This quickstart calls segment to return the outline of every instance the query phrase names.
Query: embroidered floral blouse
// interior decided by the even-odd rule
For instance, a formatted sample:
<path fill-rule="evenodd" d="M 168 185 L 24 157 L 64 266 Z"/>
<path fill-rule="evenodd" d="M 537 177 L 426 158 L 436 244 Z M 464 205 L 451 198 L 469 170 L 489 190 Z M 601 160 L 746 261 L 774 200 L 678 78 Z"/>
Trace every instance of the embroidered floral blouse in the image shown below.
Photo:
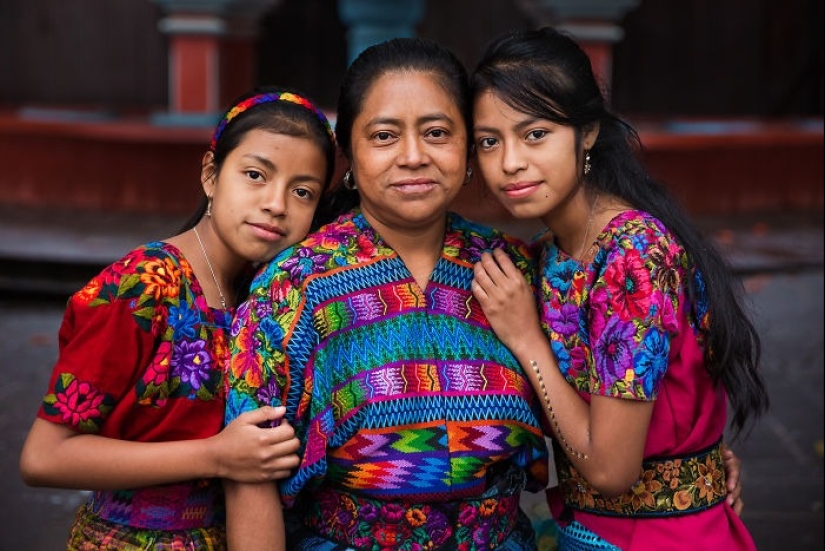
<path fill-rule="evenodd" d="M 69 300 L 59 332 L 59 355 L 38 417 L 68 426 L 77 431 L 134 441 L 164 441 L 202 438 L 216 434 L 222 427 L 224 404 L 221 371 L 231 313 L 209 308 L 190 266 L 178 249 L 166 243 L 152 242 L 137 248 L 105 269 Z"/>
<path fill-rule="evenodd" d="M 599 250 L 592 263 L 583 264 L 563 252 L 552 239 L 535 243 L 540 260 L 538 286 L 542 323 L 563 374 L 587 402 L 594 393 L 619 399 L 655 401 L 644 452 L 644 458 L 683 457 L 715 445 L 722 436 L 726 425 L 726 396 L 723 388 L 714 384 L 704 366 L 704 343 L 701 328 L 706 327 L 709 312 L 701 274 L 695 269 L 677 238 L 660 221 L 643 211 L 627 211 L 613 218 L 597 238 Z M 559 488 L 550 491 L 548 500 L 556 518 L 575 519 L 624 550 L 673 549 L 752 549 L 752 541 L 738 516 L 725 504 L 687 515 L 663 518 L 621 518 L 566 509 Z M 653 503 L 655 486 L 642 480 L 623 499 Z M 677 468 L 670 484 L 672 491 L 702 492 L 704 479 L 680 480 Z M 686 293 L 691 279 L 698 295 L 698 306 L 693 309 Z M 701 467 L 721 474 L 724 465 L 714 463 Z M 589 494 L 581 494 L 581 500 L 593 501 Z"/>

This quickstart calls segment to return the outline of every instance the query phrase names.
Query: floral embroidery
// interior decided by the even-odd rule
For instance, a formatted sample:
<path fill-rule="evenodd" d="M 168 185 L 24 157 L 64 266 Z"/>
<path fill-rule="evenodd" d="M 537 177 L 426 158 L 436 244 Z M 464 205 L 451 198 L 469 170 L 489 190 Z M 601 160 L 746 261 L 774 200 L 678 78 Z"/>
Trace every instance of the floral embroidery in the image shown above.
<path fill-rule="evenodd" d="M 687 301 L 686 281 L 693 279 L 700 296 L 699 310 L 691 318 L 701 343 L 701 328 L 707 326 L 707 313 L 701 277 L 690 266 L 686 253 L 671 236 L 651 217 L 630 213 L 598 238 L 604 244 L 591 264 L 583 265 L 560 250 L 551 238 L 535 245 L 543 245 L 539 289 L 542 305 L 542 323 L 553 344 L 560 368 L 569 382 L 579 390 L 594 394 L 650 400 L 655 399 L 668 365 L 671 339 L 678 329 L 679 314 Z"/>
<path fill-rule="evenodd" d="M 441 548 L 449 542 L 451 549 L 474 551 L 495 548 L 506 540 L 515 523 L 519 504 L 518 494 L 454 502 L 418 503 L 386 502 L 326 488 L 309 497 L 303 505 L 300 514 L 307 524 L 319 533 L 336 541 L 348 543 L 359 549 L 378 551 L 385 549 L 401 551 L 418 551 Z"/>
<path fill-rule="evenodd" d="M 680 458 L 654 459 L 644 461 L 638 482 L 627 493 L 607 499 L 590 486 L 560 450 L 556 453 L 560 485 L 563 490 L 566 504 L 575 509 L 612 516 L 664 516 L 698 511 L 722 502 L 727 494 L 720 442 L 694 455 Z"/>
<path fill-rule="evenodd" d="M 112 408 L 114 402 L 111 397 L 100 392 L 88 382 L 78 380 L 70 374 L 63 374 L 58 379 L 53 393 L 48 395 L 44 398 L 44 408 L 49 415 L 59 415 L 65 424 L 78 427 L 82 432 L 98 432 L 103 420 Z"/>
<path fill-rule="evenodd" d="M 83 309 L 77 314 L 93 323 L 112 328 L 112 334 L 102 330 L 98 339 L 115 339 L 125 332 L 131 332 L 123 346 L 124 371 L 113 375 L 91 372 L 82 383 L 83 370 L 55 374 L 52 392 L 44 399 L 44 410 L 47 415 L 60 415 L 63 422 L 85 431 L 98 432 L 117 401 L 122 400 L 122 389 L 116 385 L 128 383 L 132 385 L 135 403 L 143 406 L 164 407 L 170 398 L 184 398 L 208 401 L 222 396 L 220 360 L 226 352 L 225 332 L 231 313 L 209 309 L 205 303 L 190 266 L 165 244 L 151 243 L 132 251 L 125 257 L 100 273 L 72 297 L 74 307 Z M 128 373 L 134 358 L 146 353 L 143 346 L 152 348 L 150 357 L 144 359 L 135 383 Z"/>

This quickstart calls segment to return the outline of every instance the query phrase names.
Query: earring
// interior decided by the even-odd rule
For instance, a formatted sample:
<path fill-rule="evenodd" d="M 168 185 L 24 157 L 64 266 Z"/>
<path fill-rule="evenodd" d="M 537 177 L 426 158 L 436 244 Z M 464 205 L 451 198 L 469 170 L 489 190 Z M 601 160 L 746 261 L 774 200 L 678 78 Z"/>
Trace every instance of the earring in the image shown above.
<path fill-rule="evenodd" d="M 469 183 L 471 179 L 473 174 L 473 170 L 472 167 L 468 167 L 467 171 L 466 172 L 466 176 L 464 184 L 462 184 L 466 186 Z"/>
<path fill-rule="evenodd" d="M 211 196 L 209 196 L 208 199 L 207 207 L 205 215 L 208 217 L 212 217 L 212 204 L 213 200 Z"/>
<path fill-rule="evenodd" d="M 347 170 L 343 177 L 343 181 L 342 183 L 345 188 L 351 191 L 356 190 L 356 184 L 352 180 L 352 174 L 351 170 Z"/>
<path fill-rule="evenodd" d="M 589 174 L 592 168 L 590 152 L 586 150 L 585 155 L 583 169 L 583 175 L 586 176 Z"/>

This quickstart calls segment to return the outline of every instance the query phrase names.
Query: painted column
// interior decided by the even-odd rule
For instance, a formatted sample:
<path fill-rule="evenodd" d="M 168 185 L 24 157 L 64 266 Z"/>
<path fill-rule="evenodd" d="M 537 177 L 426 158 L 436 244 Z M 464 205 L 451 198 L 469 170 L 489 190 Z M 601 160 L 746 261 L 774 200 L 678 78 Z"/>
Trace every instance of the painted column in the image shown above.
<path fill-rule="evenodd" d="M 159 30 L 168 37 L 168 108 L 166 112 L 156 113 L 152 118 L 154 123 L 169 125 L 212 126 L 221 110 L 237 96 L 253 86 L 255 82 L 255 40 L 258 30 L 258 20 L 263 11 L 278 4 L 279 0 L 150 0 L 162 7 L 165 16 L 159 22 Z"/>
<path fill-rule="evenodd" d="M 350 63 L 365 49 L 374 44 L 396 37 L 416 37 L 416 27 L 423 17 L 426 7 L 425 0 L 338 0 L 338 11 L 340 19 L 348 28 L 347 36 L 348 44 L 348 59 Z"/>
<path fill-rule="evenodd" d="M 624 31 L 619 23 L 628 12 L 638 7 L 642 0 L 533 0 L 537 7 L 550 13 L 553 23 L 556 28 L 570 32 L 590 57 L 594 72 L 609 91 L 612 80 L 612 46 L 624 38 Z"/>

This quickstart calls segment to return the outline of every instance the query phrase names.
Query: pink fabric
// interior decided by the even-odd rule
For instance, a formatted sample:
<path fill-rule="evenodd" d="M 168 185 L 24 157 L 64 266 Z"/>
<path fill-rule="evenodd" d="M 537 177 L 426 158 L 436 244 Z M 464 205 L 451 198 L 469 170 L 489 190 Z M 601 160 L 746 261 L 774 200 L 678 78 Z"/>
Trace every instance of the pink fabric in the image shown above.
<path fill-rule="evenodd" d="M 687 456 L 717 443 L 726 427 L 726 397 L 723 388 L 715 386 L 705 368 L 700 326 L 707 322 L 705 304 L 693 313 L 686 295 L 686 282 L 695 275 L 685 252 L 676 239 L 658 220 L 641 211 L 627 211 L 614 218 L 598 237 L 600 252 L 591 264 L 583 265 L 566 255 L 551 240 L 542 253 L 540 285 L 544 325 L 565 376 L 588 403 L 592 392 L 618 399 L 655 400 L 644 452 L 645 458 Z M 755 550 L 755 544 L 741 520 L 725 502 L 700 512 L 659 518 L 635 518 L 597 515 L 564 508 L 562 493 L 556 487 L 546 493 L 554 517 L 560 525 L 575 520 L 624 551 Z M 578 328 L 586 325 L 589 339 L 581 339 Z M 609 356 L 614 350 L 631 351 L 623 355 Z M 630 384 L 622 374 L 632 375 Z"/>

